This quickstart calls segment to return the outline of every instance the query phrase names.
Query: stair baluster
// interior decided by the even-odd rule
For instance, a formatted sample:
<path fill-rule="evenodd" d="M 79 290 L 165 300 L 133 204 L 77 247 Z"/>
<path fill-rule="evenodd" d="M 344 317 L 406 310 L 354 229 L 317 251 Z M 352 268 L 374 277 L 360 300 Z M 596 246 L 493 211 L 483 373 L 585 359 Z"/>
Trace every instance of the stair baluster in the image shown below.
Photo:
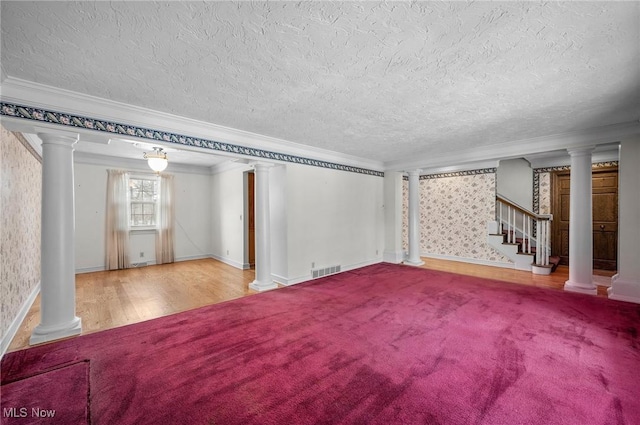
<path fill-rule="evenodd" d="M 535 266 L 546 268 L 550 268 L 550 262 L 549 258 L 551 253 L 550 236 L 550 223 L 553 218 L 552 215 L 541 214 L 537 214 L 498 194 L 496 198 L 497 211 L 496 216 L 500 232 L 506 233 L 505 239 L 507 244 L 519 244 L 518 252 L 527 255 L 535 254 L 535 261 L 532 265 L 536 273 Z M 522 214 L 522 221 L 518 220 L 517 214 Z M 518 223 L 522 225 L 518 229 Z M 504 216 L 506 211 L 506 222 Z M 520 240 L 518 235 L 522 235 Z"/>

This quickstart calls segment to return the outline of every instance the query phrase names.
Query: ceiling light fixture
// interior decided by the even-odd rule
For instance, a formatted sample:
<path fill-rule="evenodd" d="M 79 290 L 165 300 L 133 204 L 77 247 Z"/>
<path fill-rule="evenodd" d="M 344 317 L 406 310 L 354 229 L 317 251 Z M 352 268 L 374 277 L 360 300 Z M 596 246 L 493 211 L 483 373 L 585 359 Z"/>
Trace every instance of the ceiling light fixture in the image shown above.
<path fill-rule="evenodd" d="M 166 169 L 168 165 L 168 161 L 166 153 L 162 151 L 162 148 L 158 147 L 153 147 L 154 151 L 152 152 L 144 152 L 144 158 L 147 159 L 149 167 L 154 171 L 158 173 Z"/>

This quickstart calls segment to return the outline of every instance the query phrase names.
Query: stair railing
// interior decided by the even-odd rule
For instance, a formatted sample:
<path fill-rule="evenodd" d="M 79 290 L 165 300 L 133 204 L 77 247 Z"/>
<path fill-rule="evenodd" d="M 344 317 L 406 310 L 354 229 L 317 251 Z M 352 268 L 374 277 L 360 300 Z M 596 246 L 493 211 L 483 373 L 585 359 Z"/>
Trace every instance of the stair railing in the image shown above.
<path fill-rule="evenodd" d="M 516 243 L 518 232 L 522 237 L 522 253 L 532 254 L 532 246 L 535 241 L 536 245 L 535 262 L 536 266 L 549 266 L 549 258 L 551 254 L 550 236 L 551 232 L 551 223 L 553 216 L 549 214 L 537 214 L 523 207 L 501 195 L 497 194 L 496 199 L 496 213 L 500 231 L 504 231 L 506 224 L 507 239 L 507 243 Z M 522 217 L 520 218 L 517 213 L 520 213 Z"/>

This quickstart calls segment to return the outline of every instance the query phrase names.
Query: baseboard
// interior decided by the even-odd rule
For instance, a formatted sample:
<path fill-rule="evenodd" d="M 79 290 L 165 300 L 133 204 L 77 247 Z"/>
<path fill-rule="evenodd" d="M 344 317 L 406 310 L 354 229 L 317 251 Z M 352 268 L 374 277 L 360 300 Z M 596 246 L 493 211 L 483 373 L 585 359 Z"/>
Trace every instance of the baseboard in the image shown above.
<path fill-rule="evenodd" d="M 101 266 L 78 268 L 76 268 L 75 273 L 78 274 L 88 273 L 102 271 L 106 271 L 106 266 L 102 265 Z M 174 262 L 178 262 L 195 260 L 211 258 L 211 255 L 203 255 L 183 256 L 175 258 Z M 145 263 L 144 266 L 149 266 L 156 265 L 155 259 L 145 261 L 141 261 L 137 263 L 132 263 L 132 268 L 141 267 L 136 265 L 138 264 Z"/>
<path fill-rule="evenodd" d="M 454 261 L 473 264 L 483 265 L 502 268 L 506 268 L 513 269 L 515 264 L 511 263 L 499 262 L 494 261 L 479 259 L 464 257 L 452 256 L 436 254 L 426 253 L 421 253 L 420 256 L 426 258 L 440 259 L 445 260 Z"/>
<path fill-rule="evenodd" d="M 105 266 L 98 266 L 96 267 L 76 268 L 75 270 L 75 274 L 91 273 L 92 272 L 104 271 L 106 270 Z"/>
<path fill-rule="evenodd" d="M 11 324 L 2 336 L 0 343 L 0 360 L 2 359 L 12 340 L 15 336 L 19 328 L 26 316 L 40 291 L 40 283 L 38 283 L 24 302 Z"/>
<path fill-rule="evenodd" d="M 380 258 L 376 258 L 374 259 L 365 261 L 358 263 L 354 263 L 350 265 L 343 266 L 342 268 L 342 272 L 353 270 L 372 265 L 382 263 L 384 259 Z"/>
<path fill-rule="evenodd" d="M 203 255 L 196 255 L 188 256 L 176 257 L 174 261 L 177 262 L 187 261 L 205 259 L 211 258 L 211 255 L 207 254 Z"/>
<path fill-rule="evenodd" d="M 274 281 L 281 284 L 286 286 L 290 286 L 312 280 L 314 280 L 311 275 L 311 274 L 299 276 L 294 278 L 287 278 L 278 275 L 272 274 Z M 382 258 L 378 258 L 348 265 L 341 265 L 341 271 L 331 275 L 337 275 L 341 273 L 380 263 L 384 261 Z"/>
<path fill-rule="evenodd" d="M 209 257 L 219 261 L 236 268 L 243 270 L 249 269 L 250 267 L 248 263 L 244 263 L 238 262 L 229 258 L 221 256 L 214 254 L 210 254 Z"/>
<path fill-rule="evenodd" d="M 311 280 L 311 275 L 303 276 L 297 278 L 291 279 L 285 277 L 277 274 L 272 274 L 272 279 L 277 283 L 281 284 L 285 286 L 289 286 L 304 282 L 304 281 Z"/>
<path fill-rule="evenodd" d="M 403 251 L 384 251 L 383 254 L 383 261 L 389 263 L 398 264 L 402 262 L 405 258 L 405 255 Z"/>

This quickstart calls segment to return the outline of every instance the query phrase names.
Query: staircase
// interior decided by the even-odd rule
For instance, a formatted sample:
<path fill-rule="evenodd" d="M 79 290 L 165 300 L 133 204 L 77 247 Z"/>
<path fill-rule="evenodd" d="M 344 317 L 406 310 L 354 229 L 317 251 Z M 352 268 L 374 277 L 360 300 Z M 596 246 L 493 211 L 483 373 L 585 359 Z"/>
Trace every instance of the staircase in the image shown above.
<path fill-rule="evenodd" d="M 535 274 L 547 275 L 556 269 L 560 259 L 555 256 L 550 256 L 550 224 L 552 220 L 552 215 L 543 215 L 534 213 L 502 196 L 496 195 L 496 220 L 488 223 L 488 236 L 487 241 L 489 245 L 509 258 L 513 263 L 516 270 L 530 271 Z"/>

